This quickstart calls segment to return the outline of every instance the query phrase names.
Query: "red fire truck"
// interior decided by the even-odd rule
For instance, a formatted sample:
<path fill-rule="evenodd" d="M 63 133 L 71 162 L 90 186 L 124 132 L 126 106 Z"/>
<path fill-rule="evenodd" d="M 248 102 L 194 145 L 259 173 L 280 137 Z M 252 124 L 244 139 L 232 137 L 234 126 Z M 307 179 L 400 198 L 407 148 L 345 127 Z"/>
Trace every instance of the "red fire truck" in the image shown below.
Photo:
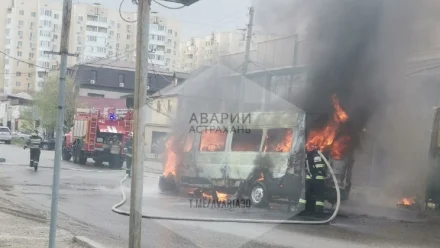
<path fill-rule="evenodd" d="M 92 158 L 97 166 L 104 162 L 108 162 L 111 168 L 121 168 L 123 164 L 125 157 L 123 145 L 128 139 L 128 135 L 131 131 L 133 116 L 133 112 L 128 110 L 109 109 L 103 113 L 95 109 L 77 109 L 77 113 L 75 114 L 73 126 L 69 132 L 64 136 L 62 159 L 69 162 L 72 157 L 75 164 L 86 164 L 88 158 Z"/>

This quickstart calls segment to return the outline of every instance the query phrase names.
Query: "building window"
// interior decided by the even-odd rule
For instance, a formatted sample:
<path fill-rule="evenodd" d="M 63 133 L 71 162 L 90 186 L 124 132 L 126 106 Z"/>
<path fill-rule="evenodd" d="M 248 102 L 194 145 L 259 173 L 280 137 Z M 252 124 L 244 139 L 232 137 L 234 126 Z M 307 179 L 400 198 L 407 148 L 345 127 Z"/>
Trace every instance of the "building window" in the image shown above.
<path fill-rule="evenodd" d="M 159 25 L 158 28 L 159 31 L 164 31 L 165 30 L 165 26 L 161 25 Z"/>
<path fill-rule="evenodd" d="M 22 56 L 22 52 L 21 51 L 17 51 L 17 56 L 20 57 Z"/>
<path fill-rule="evenodd" d="M 87 36 L 88 40 L 88 41 L 95 42 L 97 41 L 97 37 L 95 36 Z"/>
<path fill-rule="evenodd" d="M 81 47 L 77 47 L 77 52 L 81 52 L 82 47 L 81 49 Z"/>
<path fill-rule="evenodd" d="M 120 87 L 124 87 L 124 74 L 119 74 L 119 85 Z"/>
<path fill-rule="evenodd" d="M 171 53 L 171 49 L 167 49 L 166 53 L 170 54 Z"/>
<path fill-rule="evenodd" d="M 18 41 L 17 44 L 18 46 L 22 46 L 23 45 L 22 41 Z"/>
<path fill-rule="evenodd" d="M 98 17 L 97 16 L 87 15 L 87 20 L 90 21 L 98 21 Z"/>
<path fill-rule="evenodd" d="M 10 54 L 10 49 L 6 49 L 6 54 L 10 55 L 8 54 Z"/>
<path fill-rule="evenodd" d="M 100 53 L 106 53 L 106 48 L 102 47 L 97 47 L 97 51 Z"/>
<path fill-rule="evenodd" d="M 59 19 L 59 14 L 54 14 L 54 19 L 58 19 L 57 20 Z"/>
<path fill-rule="evenodd" d="M 117 37 L 118 40 L 120 38 L 120 34 L 118 32 Z"/>
<path fill-rule="evenodd" d="M 7 20 L 7 24 L 11 24 L 11 18 L 8 18 Z"/>
<path fill-rule="evenodd" d="M 31 73 L 28 73 L 28 78 L 32 77 L 31 76 Z"/>
<path fill-rule="evenodd" d="M 59 25 L 58 24 L 54 24 L 54 28 L 55 30 L 59 30 Z"/>
<path fill-rule="evenodd" d="M 127 35 L 127 39 L 128 41 L 131 37 L 128 33 Z"/>
<path fill-rule="evenodd" d="M 172 29 L 169 29 L 168 32 L 170 34 L 174 33 L 173 32 Z"/>
<path fill-rule="evenodd" d="M 91 71 L 92 75 L 92 80 L 95 80 L 96 83 L 97 77 L 97 71 L 93 70 Z"/>
<path fill-rule="evenodd" d="M 20 82 L 16 82 L 16 86 L 21 86 L 21 83 Z"/>
<path fill-rule="evenodd" d="M 36 17 L 36 12 L 31 12 L 31 16 L 34 17 Z"/>
<path fill-rule="evenodd" d="M 103 98 L 106 96 L 102 94 L 88 93 L 87 96 L 92 97 L 98 97 Z"/>
<path fill-rule="evenodd" d="M 83 21 L 83 16 L 79 16 L 77 17 L 78 21 Z"/>
<path fill-rule="evenodd" d="M 24 15 L 24 11 L 22 10 L 20 10 L 19 13 L 19 15 Z"/>
<path fill-rule="evenodd" d="M 20 19 L 18 23 L 20 27 L 21 26 L 23 25 L 23 21 L 21 20 Z"/>
<path fill-rule="evenodd" d="M 50 10 L 45 10 L 45 13 L 43 13 L 47 16 L 52 16 L 52 11 Z"/>
<path fill-rule="evenodd" d="M 16 76 L 19 76 L 17 77 L 21 76 L 21 72 L 16 72 Z"/>
<path fill-rule="evenodd" d="M 19 35 L 21 39 L 23 35 L 23 31 L 18 31 L 18 37 Z"/>
<path fill-rule="evenodd" d="M 161 113 L 161 105 L 160 101 L 157 101 L 157 112 Z"/>
<path fill-rule="evenodd" d="M 172 111 L 172 107 L 171 100 L 168 100 L 168 108 L 167 109 L 169 113 Z"/>
<path fill-rule="evenodd" d="M 29 58 L 33 58 L 34 56 L 34 54 L 33 53 L 29 53 Z"/>

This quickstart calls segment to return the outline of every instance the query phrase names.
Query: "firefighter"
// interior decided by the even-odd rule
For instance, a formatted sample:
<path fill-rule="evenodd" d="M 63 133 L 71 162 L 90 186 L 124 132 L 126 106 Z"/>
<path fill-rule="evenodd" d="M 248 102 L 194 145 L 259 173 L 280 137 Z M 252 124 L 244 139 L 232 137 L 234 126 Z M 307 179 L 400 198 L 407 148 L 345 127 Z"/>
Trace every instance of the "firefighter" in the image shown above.
<path fill-rule="evenodd" d="M 125 144 L 126 162 L 126 172 L 129 177 L 131 177 L 132 156 L 132 151 L 133 151 L 132 147 L 133 143 L 133 134 L 131 131 L 129 134 L 129 137 Z"/>
<path fill-rule="evenodd" d="M 38 166 L 40 155 L 41 152 L 40 149 L 43 142 L 43 139 L 38 135 L 38 131 L 36 130 L 34 130 L 34 131 L 31 135 L 27 141 L 24 146 L 24 149 L 28 148 L 29 146 L 30 150 L 30 167 Z"/>
<path fill-rule="evenodd" d="M 305 191 L 301 195 L 300 200 L 299 198 L 300 209 L 306 209 L 303 213 L 308 214 L 318 213 L 319 214 L 323 213 L 324 207 L 325 178 L 326 172 L 326 167 L 325 163 L 321 157 L 316 150 L 314 150 L 306 153 L 306 176 Z"/>

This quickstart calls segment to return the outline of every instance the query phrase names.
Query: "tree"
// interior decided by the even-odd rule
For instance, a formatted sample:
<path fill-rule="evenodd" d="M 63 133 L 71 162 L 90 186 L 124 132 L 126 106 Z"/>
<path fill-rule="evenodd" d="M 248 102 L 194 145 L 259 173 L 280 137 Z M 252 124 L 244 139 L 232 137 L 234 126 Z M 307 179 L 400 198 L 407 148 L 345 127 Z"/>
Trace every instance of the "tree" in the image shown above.
<path fill-rule="evenodd" d="M 56 73 L 51 73 L 46 78 L 43 83 L 43 87 L 41 91 L 35 93 L 34 100 L 34 105 L 40 118 L 40 125 L 44 128 L 49 132 L 53 132 L 55 130 L 57 117 L 58 105 L 59 79 L 59 75 Z M 68 76 L 66 79 L 66 83 L 65 108 L 64 106 L 65 114 L 65 124 L 70 127 L 73 122 L 73 118 L 76 108 L 76 101 L 75 86 L 72 78 Z"/>
<path fill-rule="evenodd" d="M 19 130 L 22 131 L 30 131 L 34 129 L 35 125 L 35 121 L 33 117 L 33 113 L 31 108 L 25 108 L 25 109 L 21 111 L 20 115 L 19 126 Z"/>

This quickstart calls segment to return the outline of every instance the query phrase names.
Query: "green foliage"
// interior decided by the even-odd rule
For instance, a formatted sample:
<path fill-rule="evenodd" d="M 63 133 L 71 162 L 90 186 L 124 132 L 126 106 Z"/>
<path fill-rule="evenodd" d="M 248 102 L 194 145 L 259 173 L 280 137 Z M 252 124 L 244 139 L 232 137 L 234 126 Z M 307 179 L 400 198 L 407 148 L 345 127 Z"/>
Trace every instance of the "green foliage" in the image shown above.
<path fill-rule="evenodd" d="M 19 129 L 25 131 L 30 131 L 34 129 L 34 121 L 33 114 L 31 109 L 26 109 L 20 112 L 20 120 L 19 125 L 20 125 Z"/>
<path fill-rule="evenodd" d="M 37 112 L 40 117 L 40 123 L 42 127 L 50 131 L 55 129 L 57 116 L 58 107 L 59 77 L 58 72 L 49 74 L 48 76 L 44 81 L 42 90 L 36 93 L 34 97 L 34 104 L 36 108 Z M 65 123 L 70 126 L 73 121 L 73 116 L 76 108 L 75 105 L 75 86 L 72 78 L 68 77 L 66 79 L 65 109 Z"/>

